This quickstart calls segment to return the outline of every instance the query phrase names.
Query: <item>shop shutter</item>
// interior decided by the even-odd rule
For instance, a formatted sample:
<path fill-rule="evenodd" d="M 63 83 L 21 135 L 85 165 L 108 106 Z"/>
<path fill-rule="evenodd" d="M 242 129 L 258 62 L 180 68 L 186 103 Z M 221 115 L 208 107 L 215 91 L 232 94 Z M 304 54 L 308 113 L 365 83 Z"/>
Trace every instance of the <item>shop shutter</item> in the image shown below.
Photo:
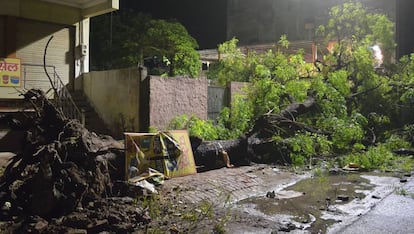
<path fill-rule="evenodd" d="M 17 58 L 21 58 L 22 68 L 22 76 L 24 80 L 24 88 L 28 89 L 33 88 L 39 88 L 45 91 L 49 90 L 51 86 L 43 67 L 43 58 L 46 45 L 49 39 L 53 34 L 53 38 L 49 44 L 46 57 L 46 62 L 48 74 L 54 79 L 58 75 L 64 84 L 68 84 L 74 73 L 74 50 L 73 29 L 71 26 L 67 26 L 27 20 L 22 19 L 18 19 L 17 24 L 17 40 L 16 44 L 17 48 Z"/>

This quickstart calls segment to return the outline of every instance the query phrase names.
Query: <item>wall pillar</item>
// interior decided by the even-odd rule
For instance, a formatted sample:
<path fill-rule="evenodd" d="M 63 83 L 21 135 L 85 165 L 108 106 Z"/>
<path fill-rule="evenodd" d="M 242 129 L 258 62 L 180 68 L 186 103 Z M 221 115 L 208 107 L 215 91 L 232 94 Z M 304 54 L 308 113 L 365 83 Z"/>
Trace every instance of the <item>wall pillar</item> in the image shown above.
<path fill-rule="evenodd" d="M 74 78 L 73 87 L 74 90 L 83 90 L 82 80 L 84 74 L 89 72 L 89 42 L 90 18 L 86 18 L 76 24 L 75 25 L 76 29 L 75 42 L 75 71 Z"/>
<path fill-rule="evenodd" d="M 89 72 L 89 39 L 90 19 L 88 18 L 83 19 L 83 20 L 76 24 L 76 34 L 75 45 L 76 49 L 75 54 L 75 77 L 78 77 L 85 73 Z"/>

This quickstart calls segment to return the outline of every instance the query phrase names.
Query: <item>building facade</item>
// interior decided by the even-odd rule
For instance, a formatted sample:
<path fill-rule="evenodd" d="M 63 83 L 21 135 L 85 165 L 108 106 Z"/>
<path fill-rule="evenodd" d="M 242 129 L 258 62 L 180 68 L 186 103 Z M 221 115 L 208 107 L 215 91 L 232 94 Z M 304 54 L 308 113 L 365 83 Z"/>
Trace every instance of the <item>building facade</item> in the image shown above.
<path fill-rule="evenodd" d="M 405 55 L 410 55 L 408 54 L 414 53 L 414 32 L 412 29 L 412 24 L 413 20 L 411 15 L 414 10 L 414 1 L 410 0 L 397 0 L 396 24 L 397 32 L 396 38 L 397 44 L 397 57 L 399 58 Z"/>
<path fill-rule="evenodd" d="M 176 19 L 186 27 L 189 32 L 198 42 L 201 49 L 210 49 L 217 48 L 217 45 L 234 37 L 238 38 L 241 45 L 248 45 L 272 43 L 278 41 L 281 35 L 286 34 L 289 41 L 304 41 L 313 39 L 313 33 L 317 26 L 327 23 L 329 15 L 329 11 L 333 6 L 342 4 L 350 0 L 262 0 L 258 1 L 246 0 L 216 0 L 204 1 L 182 0 L 156 0 L 140 2 L 133 0 L 123 0 L 123 4 L 120 8 L 133 8 L 139 11 L 150 14 L 155 18 L 171 19 L 172 18 Z M 395 21 L 396 15 L 396 0 L 359 0 L 362 4 L 370 10 L 383 13 Z"/>
<path fill-rule="evenodd" d="M 329 10 L 334 6 L 349 2 L 349 0 L 263 0 L 259 1 L 241 0 L 228 0 L 227 13 L 227 33 L 226 38 L 229 39 L 235 37 L 239 39 L 240 43 L 245 45 L 269 43 L 278 41 L 281 35 L 286 34 L 289 41 L 313 40 L 314 31 L 320 25 L 325 25 L 329 17 Z M 368 10 L 383 13 L 395 21 L 395 16 L 396 0 L 359 0 Z"/>
<path fill-rule="evenodd" d="M 25 90 L 33 88 L 39 88 L 47 91 L 52 87 L 48 76 L 70 89 L 74 88 L 76 78 L 89 71 L 89 18 L 119 9 L 119 0 L 0 0 L 0 72 L 2 76 L 0 82 L 0 108 L 6 109 L 12 107 L 13 100 L 22 98 L 18 95 Z"/>

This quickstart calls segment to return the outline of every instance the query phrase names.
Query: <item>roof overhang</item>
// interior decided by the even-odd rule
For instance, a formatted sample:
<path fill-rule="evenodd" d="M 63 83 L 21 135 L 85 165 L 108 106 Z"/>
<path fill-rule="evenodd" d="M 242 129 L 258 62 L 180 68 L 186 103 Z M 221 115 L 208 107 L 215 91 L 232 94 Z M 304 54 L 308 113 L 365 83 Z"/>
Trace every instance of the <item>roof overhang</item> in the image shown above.
<path fill-rule="evenodd" d="M 108 13 L 119 9 L 119 0 L 40 0 L 43 1 L 53 3 L 59 5 L 67 6 L 72 7 L 79 9 L 82 13 L 83 18 L 84 17 L 91 17 Z"/>
<path fill-rule="evenodd" d="M 42 21 L 71 25 L 81 21 L 83 19 L 105 14 L 119 9 L 119 0 L 0 0 L 0 15 L 12 16 Z"/>
<path fill-rule="evenodd" d="M 54 3 L 56 4 L 69 6 L 83 9 L 98 5 L 104 2 L 107 2 L 107 0 L 40 0 L 43 1 Z"/>

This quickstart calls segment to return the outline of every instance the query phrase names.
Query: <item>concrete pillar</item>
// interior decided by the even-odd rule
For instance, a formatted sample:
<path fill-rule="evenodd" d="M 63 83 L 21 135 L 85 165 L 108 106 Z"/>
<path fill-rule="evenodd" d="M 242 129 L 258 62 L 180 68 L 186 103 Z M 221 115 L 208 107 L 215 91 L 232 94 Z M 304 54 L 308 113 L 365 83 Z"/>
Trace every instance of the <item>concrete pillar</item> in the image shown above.
<path fill-rule="evenodd" d="M 76 31 L 75 40 L 75 70 L 73 86 L 72 86 L 74 90 L 83 90 L 83 82 L 82 84 L 83 74 L 90 72 L 89 71 L 89 47 L 90 25 L 90 18 L 86 18 L 81 21 L 75 24 Z"/>
<path fill-rule="evenodd" d="M 81 21 L 75 25 L 76 27 L 76 34 L 75 45 L 76 49 L 75 54 L 75 77 L 79 77 L 83 74 L 89 72 L 89 42 L 90 22 L 90 18 L 86 18 Z"/>

